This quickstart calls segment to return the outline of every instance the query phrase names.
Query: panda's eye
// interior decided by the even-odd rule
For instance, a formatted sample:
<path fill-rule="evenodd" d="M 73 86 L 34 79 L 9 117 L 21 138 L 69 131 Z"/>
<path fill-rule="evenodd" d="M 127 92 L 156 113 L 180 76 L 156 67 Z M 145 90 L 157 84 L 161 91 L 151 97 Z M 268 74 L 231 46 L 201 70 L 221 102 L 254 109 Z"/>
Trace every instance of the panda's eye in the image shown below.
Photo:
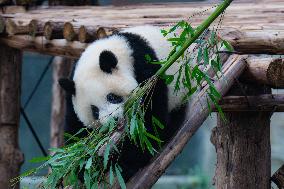
<path fill-rule="evenodd" d="M 107 101 L 113 104 L 118 104 L 122 102 L 123 102 L 123 97 L 116 95 L 112 93 L 109 93 L 107 96 Z"/>
<path fill-rule="evenodd" d="M 98 120 L 99 118 L 99 108 L 97 106 L 91 105 L 92 114 L 95 120 Z"/>

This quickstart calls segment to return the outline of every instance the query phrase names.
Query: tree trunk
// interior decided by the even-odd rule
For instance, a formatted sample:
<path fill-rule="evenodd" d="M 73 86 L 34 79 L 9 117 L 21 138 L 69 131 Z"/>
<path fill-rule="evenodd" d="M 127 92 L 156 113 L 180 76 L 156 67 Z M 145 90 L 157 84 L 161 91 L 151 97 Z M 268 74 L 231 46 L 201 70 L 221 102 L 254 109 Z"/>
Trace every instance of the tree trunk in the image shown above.
<path fill-rule="evenodd" d="M 19 176 L 20 167 L 23 162 L 23 155 L 19 149 L 18 140 L 18 134 L 20 111 L 20 97 L 21 75 L 21 70 L 22 52 L 18 50 L 8 47 L 4 45 L 0 45 L 0 79 L 1 77 L 0 86 L 0 188 L 3 189 L 11 188 L 10 178 L 11 179 Z"/>
<path fill-rule="evenodd" d="M 52 103 L 51 124 L 51 147 L 62 147 L 64 143 L 64 128 L 65 102 L 64 93 L 63 91 L 58 84 L 58 79 L 64 77 L 69 77 L 69 74 L 71 70 L 72 65 L 74 61 L 71 59 L 64 58 L 60 57 L 56 57 L 53 62 L 53 79 L 52 94 L 53 94 L 52 99 Z"/>
<path fill-rule="evenodd" d="M 217 127 L 214 128 L 212 132 L 211 141 L 215 146 L 217 154 L 217 162 L 214 180 L 217 189 L 270 189 L 271 159 L 270 134 L 270 124 L 271 112 L 247 111 L 249 112 L 225 112 L 226 121 L 218 113 L 218 118 Z M 271 89 L 263 86 L 249 85 L 238 84 L 232 87 L 229 93 L 231 95 L 244 95 L 243 93 L 250 95 L 271 94 Z"/>

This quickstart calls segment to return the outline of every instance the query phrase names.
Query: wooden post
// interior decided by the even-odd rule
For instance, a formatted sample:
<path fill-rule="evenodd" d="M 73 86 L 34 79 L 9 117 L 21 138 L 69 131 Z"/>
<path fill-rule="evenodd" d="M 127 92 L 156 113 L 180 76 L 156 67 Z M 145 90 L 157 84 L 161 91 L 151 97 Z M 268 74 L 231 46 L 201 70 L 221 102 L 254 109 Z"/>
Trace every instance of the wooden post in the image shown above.
<path fill-rule="evenodd" d="M 62 147 L 64 143 L 64 136 L 63 138 L 64 130 L 64 123 L 65 107 L 65 103 L 64 92 L 63 91 L 58 84 L 58 79 L 64 77 L 69 77 L 69 74 L 71 70 L 72 65 L 74 61 L 71 59 L 64 58 L 60 57 L 55 57 L 54 61 L 53 62 L 53 79 L 52 94 L 53 94 L 52 98 L 52 102 L 51 123 L 51 147 Z"/>
<path fill-rule="evenodd" d="M 11 187 L 10 179 L 14 178 L 18 176 L 20 171 L 20 167 L 23 162 L 23 155 L 19 149 L 18 140 L 18 133 L 20 113 L 20 99 L 21 77 L 21 72 L 22 52 L 4 45 L 1 45 L 0 48 L 0 189 L 7 189 Z"/>
<path fill-rule="evenodd" d="M 270 120 L 272 113 L 270 112 L 247 111 L 237 112 L 225 112 L 226 121 L 218 114 L 217 126 L 212 130 L 211 141 L 215 146 L 217 154 L 217 162 L 214 180 L 214 183 L 217 189 L 266 189 L 270 189 L 271 159 L 270 134 Z M 236 84 L 231 89 L 229 93 L 231 95 L 244 95 L 243 93 L 248 95 L 271 94 L 271 89 L 264 86 Z"/>

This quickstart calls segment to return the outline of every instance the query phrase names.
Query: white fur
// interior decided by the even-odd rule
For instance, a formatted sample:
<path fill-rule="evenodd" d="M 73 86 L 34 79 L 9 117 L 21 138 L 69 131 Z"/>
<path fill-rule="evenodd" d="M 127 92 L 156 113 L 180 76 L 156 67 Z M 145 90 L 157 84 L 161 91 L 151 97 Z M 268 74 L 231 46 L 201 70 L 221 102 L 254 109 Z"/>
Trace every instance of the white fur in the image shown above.
<path fill-rule="evenodd" d="M 115 35 L 108 38 L 99 40 L 89 46 L 82 55 L 76 67 L 73 80 L 74 80 L 76 89 L 76 94 L 73 98 L 74 109 L 77 115 L 84 125 L 88 126 L 94 122 L 91 110 L 91 105 L 96 105 L 99 109 L 99 120 L 102 124 L 105 122 L 108 115 L 112 113 L 113 116 L 122 117 L 123 111 L 122 104 L 112 104 L 106 101 L 107 94 L 112 93 L 123 96 L 125 101 L 132 90 L 136 88 L 138 85 L 134 75 L 133 64 L 134 60 L 131 56 L 132 51 L 124 38 Z M 127 32 L 137 34 L 147 40 L 147 41 L 153 49 L 160 60 L 164 60 L 168 55 L 171 49 L 170 43 L 162 35 L 159 28 L 151 26 L 140 26 L 126 29 L 121 32 Z M 114 53 L 118 61 L 117 68 L 110 74 L 101 71 L 99 64 L 99 55 L 103 50 L 108 50 Z M 174 94 L 174 82 L 168 86 L 169 92 L 169 112 L 178 106 L 179 106 L 181 101 L 182 91 L 177 94 Z M 167 71 L 167 74 L 173 74 L 178 71 L 179 65 L 175 64 Z"/>

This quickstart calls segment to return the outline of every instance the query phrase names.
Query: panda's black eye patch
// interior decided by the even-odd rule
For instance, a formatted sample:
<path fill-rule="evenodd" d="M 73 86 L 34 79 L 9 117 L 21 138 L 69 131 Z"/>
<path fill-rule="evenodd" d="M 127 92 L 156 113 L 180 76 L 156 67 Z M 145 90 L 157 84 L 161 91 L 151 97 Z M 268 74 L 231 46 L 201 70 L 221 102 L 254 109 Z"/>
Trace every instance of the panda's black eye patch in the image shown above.
<path fill-rule="evenodd" d="M 122 102 L 123 102 L 123 97 L 116 95 L 112 93 L 109 93 L 107 96 L 107 101 L 113 104 L 118 104 Z"/>
<path fill-rule="evenodd" d="M 94 118 L 94 119 L 98 120 L 99 118 L 99 108 L 97 106 L 91 105 L 92 114 Z"/>
<path fill-rule="evenodd" d="M 106 51 L 101 52 L 100 56 L 99 57 L 99 64 L 102 71 L 106 73 L 111 74 L 113 69 L 116 67 L 118 61 L 117 60 L 116 56 L 110 51 L 104 50 Z"/>

